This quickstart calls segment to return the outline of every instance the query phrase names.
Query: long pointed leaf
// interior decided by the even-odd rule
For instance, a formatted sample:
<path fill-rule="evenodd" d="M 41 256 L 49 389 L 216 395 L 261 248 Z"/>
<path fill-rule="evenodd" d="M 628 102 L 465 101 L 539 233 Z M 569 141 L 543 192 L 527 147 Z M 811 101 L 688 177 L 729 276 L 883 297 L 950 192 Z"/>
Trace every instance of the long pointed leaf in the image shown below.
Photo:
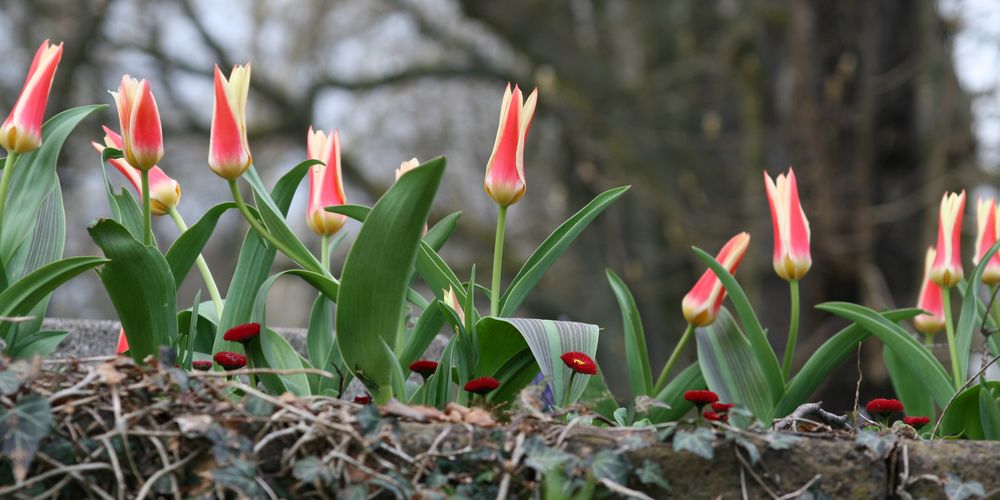
<path fill-rule="evenodd" d="M 631 292 L 622 280 L 621 280 L 612 270 L 606 269 L 607 278 L 615 295 L 622 315 L 625 344 L 625 363 L 633 396 L 644 395 L 651 395 L 653 385 L 651 368 L 647 348 L 645 336 L 640 315 Z"/>
<path fill-rule="evenodd" d="M 513 355 L 501 359 L 485 348 L 486 339 L 497 336 L 505 336 L 509 339 L 518 335 L 531 351 L 544 376 L 552 388 L 556 403 L 561 404 L 566 399 L 571 404 L 576 402 L 585 390 L 590 377 L 586 375 L 578 375 L 574 378 L 568 399 L 564 398 L 567 385 L 573 372 L 559 358 L 563 353 L 573 351 L 582 352 L 592 358 L 596 357 L 599 328 L 595 325 L 573 322 L 518 318 L 498 318 L 486 317 L 477 323 L 482 351 L 480 355 L 480 365 L 501 367 Z M 479 375 L 492 375 L 491 372 L 477 368 Z M 509 345 L 522 345 L 512 338 Z M 490 356 L 490 361 L 483 363 L 483 356 Z M 523 349 L 515 349 L 515 354 Z"/>
<path fill-rule="evenodd" d="M 288 225 L 283 212 L 267 193 L 267 190 L 255 169 L 250 169 L 243 176 L 253 188 L 257 209 L 266 228 L 273 236 L 285 244 L 290 252 L 289 257 L 305 269 L 322 274 L 324 270 L 321 263 L 305 246 L 298 238 Z M 291 169 L 292 172 L 307 171 L 312 166 L 320 162 L 316 160 L 307 160 L 300 163 Z"/>
<path fill-rule="evenodd" d="M 213 233 L 220 217 L 228 210 L 236 207 L 235 202 L 224 202 L 209 209 L 198 222 L 191 226 L 182 234 L 177 239 L 168 250 L 165 257 L 171 269 L 175 284 L 179 288 Z"/>
<path fill-rule="evenodd" d="M 731 302 L 750 343 L 754 358 L 763 371 L 769 385 L 772 394 L 783 394 L 785 385 L 784 380 L 775 354 L 767 339 L 766 334 L 741 286 L 728 270 L 714 259 L 711 255 L 696 247 L 692 248 L 698 258 L 708 265 L 720 280 L 728 293 Z"/>
<path fill-rule="evenodd" d="M 958 355 L 959 372 L 964 380 L 968 375 L 968 366 L 971 348 L 974 335 L 981 325 L 982 319 L 981 313 L 978 307 L 979 301 L 977 292 L 984 270 L 994 254 L 1000 249 L 1000 242 L 996 242 L 983 257 L 966 284 L 959 320 L 955 332 L 955 348 Z M 950 293 L 950 290 L 944 290 L 943 293 Z"/>
<path fill-rule="evenodd" d="M 727 309 L 722 308 L 716 321 L 705 327 L 696 328 L 695 335 L 697 343 L 699 364 L 708 388 L 717 393 L 722 401 L 745 405 L 761 422 L 770 422 L 777 401 L 781 394 L 772 393 L 761 366 L 755 362 L 750 343 L 741 331 Z"/>
<path fill-rule="evenodd" d="M 384 404 L 392 394 L 388 358 L 376 339 L 383 339 L 387 345 L 396 346 L 396 336 L 408 289 L 409 273 L 415 262 L 425 222 L 445 168 L 444 158 L 437 158 L 404 174 L 373 207 L 347 257 L 343 270 L 338 298 L 338 312 L 336 320 L 337 341 L 348 368 L 366 385 L 376 401 Z"/>
<path fill-rule="evenodd" d="M 841 365 L 846 358 L 857 349 L 858 344 L 868 338 L 871 334 L 867 330 L 853 323 L 840 331 L 825 342 L 816 350 L 789 383 L 782 398 L 779 402 L 773 416 L 777 418 L 786 416 L 807 400 L 834 369 Z M 888 320 L 896 323 L 910 319 L 920 313 L 919 309 L 909 308 L 890 311 L 882 313 Z"/>
<path fill-rule="evenodd" d="M 537 284 L 548 269 L 553 265 L 569 246 L 590 223 L 609 206 L 626 192 L 631 186 L 622 186 L 603 192 L 562 224 L 542 243 L 522 266 L 500 299 L 500 317 L 512 316 L 530 292 Z"/>
<path fill-rule="evenodd" d="M 686 391 L 706 388 L 706 384 L 701 371 L 700 365 L 696 362 L 686 368 L 674 377 L 660 393 L 656 395 L 656 399 L 669 405 L 671 409 L 656 408 L 650 411 L 649 418 L 653 423 L 676 421 L 683 417 L 693 406 L 690 402 L 686 401 L 683 396 Z"/>
<path fill-rule="evenodd" d="M 920 374 L 935 402 L 941 407 L 945 407 L 955 391 L 950 378 L 936 358 L 900 327 L 869 308 L 855 304 L 839 302 L 829 302 L 816 306 L 816 308 L 854 322 L 877 337 L 898 355 L 898 359 L 909 365 L 911 371 Z"/>
<path fill-rule="evenodd" d="M 125 227 L 110 219 L 102 219 L 89 228 L 90 236 L 110 260 L 104 266 L 99 275 L 124 328 L 129 345 L 129 354 L 137 361 L 142 361 L 147 355 L 158 355 L 158 348 L 163 345 L 172 345 L 178 331 L 176 316 L 175 287 L 169 266 L 158 250 L 135 240 Z"/>

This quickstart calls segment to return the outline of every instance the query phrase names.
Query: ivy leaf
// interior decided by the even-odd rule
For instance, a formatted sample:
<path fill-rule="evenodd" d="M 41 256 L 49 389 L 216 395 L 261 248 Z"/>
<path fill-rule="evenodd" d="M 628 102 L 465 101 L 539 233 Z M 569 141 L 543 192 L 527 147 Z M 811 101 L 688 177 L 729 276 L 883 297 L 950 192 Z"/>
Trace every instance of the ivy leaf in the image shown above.
<path fill-rule="evenodd" d="M 263 495 L 263 494 L 255 480 L 255 471 L 253 466 L 248 462 L 241 460 L 227 467 L 219 468 L 212 472 L 212 477 L 214 482 L 223 487 L 231 489 L 248 497 L 253 498 L 257 498 Z"/>
<path fill-rule="evenodd" d="M 662 467 L 650 460 L 646 459 L 641 467 L 635 470 L 635 474 L 641 483 L 649 485 L 655 485 L 666 491 L 671 491 L 670 484 L 663 475 Z"/>
<path fill-rule="evenodd" d="M 947 498 L 954 500 L 963 500 L 975 498 L 986 498 L 986 492 L 982 484 L 976 481 L 963 482 L 957 475 L 948 472 L 944 488 Z"/>
<path fill-rule="evenodd" d="M 17 482 L 24 481 L 40 441 L 48 435 L 52 418 L 49 402 L 44 398 L 38 395 L 29 395 L 19 401 L 13 409 L 0 408 L 0 452 L 10 460 L 13 466 L 13 471 Z"/>
<path fill-rule="evenodd" d="M 896 439 L 896 434 L 889 434 L 882 436 L 872 431 L 862 430 L 856 435 L 855 442 L 866 447 L 866 452 L 872 460 L 882 460 L 887 458 L 895 443 Z"/>
<path fill-rule="evenodd" d="M 715 438 L 713 432 L 705 428 L 699 428 L 694 431 L 689 431 L 679 430 L 674 434 L 673 447 L 674 451 L 688 451 L 707 460 L 711 460 L 714 456 L 714 450 L 713 445 Z"/>
<path fill-rule="evenodd" d="M 627 473 L 630 467 L 623 455 L 611 450 L 602 450 L 594 455 L 591 466 L 592 474 L 599 479 L 606 479 L 614 482 L 618 484 L 627 484 Z"/>
<path fill-rule="evenodd" d="M 295 478 L 301 481 L 309 483 L 319 482 L 325 484 L 330 484 L 334 478 L 328 467 L 316 456 L 309 456 L 297 462 L 293 469 L 293 474 Z"/>

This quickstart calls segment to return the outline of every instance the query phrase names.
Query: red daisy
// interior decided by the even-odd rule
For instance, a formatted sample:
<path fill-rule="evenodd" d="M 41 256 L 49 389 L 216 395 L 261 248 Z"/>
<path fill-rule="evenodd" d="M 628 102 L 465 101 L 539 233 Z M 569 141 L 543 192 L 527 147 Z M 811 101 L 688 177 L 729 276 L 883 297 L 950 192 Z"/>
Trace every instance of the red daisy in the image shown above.
<path fill-rule="evenodd" d="M 233 327 L 226 331 L 223 337 L 225 341 L 237 342 L 245 344 L 260 335 L 261 325 L 258 323 L 247 323 Z"/>
<path fill-rule="evenodd" d="M 684 399 L 693 404 L 699 407 L 719 401 L 718 395 L 712 391 L 708 390 L 693 390 L 684 392 Z"/>
<path fill-rule="evenodd" d="M 354 400 L 355 404 L 366 405 L 370 404 L 372 399 L 370 395 L 366 394 L 362 395 L 355 396 Z"/>
<path fill-rule="evenodd" d="M 227 351 L 217 352 L 213 357 L 214 361 L 227 370 L 234 370 L 242 368 L 246 366 L 247 358 L 240 354 Z"/>
<path fill-rule="evenodd" d="M 500 383 L 497 379 L 490 377 L 481 377 L 469 381 L 464 386 L 464 390 L 480 395 L 484 395 L 498 388 Z"/>
<path fill-rule="evenodd" d="M 903 404 L 897 399 L 890 399 L 878 398 L 872 400 L 867 403 L 866 408 L 869 414 L 876 415 L 886 415 L 903 412 L 904 408 Z"/>
<path fill-rule="evenodd" d="M 729 419 L 726 415 L 711 411 L 705 411 L 703 414 L 704 419 L 708 421 L 714 421 L 725 422 Z"/>
<path fill-rule="evenodd" d="M 726 412 L 735 406 L 734 404 L 726 403 L 716 402 L 711 404 L 712 410 L 716 412 L 722 413 Z"/>
<path fill-rule="evenodd" d="M 439 363 L 435 361 L 427 360 L 418 360 L 409 365 L 410 370 L 419 374 L 426 380 L 428 378 L 437 370 Z"/>
<path fill-rule="evenodd" d="M 212 361 L 204 360 L 196 360 L 192 362 L 192 368 L 196 370 L 202 371 L 206 371 L 212 369 Z"/>
<path fill-rule="evenodd" d="M 915 428 L 921 427 L 929 423 L 930 420 L 929 417 L 923 416 L 907 416 L 902 419 L 904 423 Z"/>
<path fill-rule="evenodd" d="M 574 352 L 567 352 L 561 355 L 560 358 L 566 365 L 568 367 L 575 372 L 587 375 L 595 375 L 597 371 L 596 365 L 593 359 L 585 353 L 572 351 Z"/>

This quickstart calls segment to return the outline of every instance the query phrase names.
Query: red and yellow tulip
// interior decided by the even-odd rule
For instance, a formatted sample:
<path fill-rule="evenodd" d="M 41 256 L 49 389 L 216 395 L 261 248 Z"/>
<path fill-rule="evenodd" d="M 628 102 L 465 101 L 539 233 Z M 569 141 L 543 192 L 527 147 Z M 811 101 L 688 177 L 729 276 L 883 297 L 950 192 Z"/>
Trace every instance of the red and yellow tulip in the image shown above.
<path fill-rule="evenodd" d="M 516 203 L 524 194 L 526 187 L 523 158 L 525 143 L 536 106 L 537 88 L 524 101 L 520 90 L 516 85 L 512 92 L 509 83 L 503 97 L 497 134 L 493 150 L 488 163 L 484 183 L 484 188 L 488 195 L 498 204 L 505 207 Z"/>
<path fill-rule="evenodd" d="M 765 171 L 764 175 L 773 228 L 774 239 L 773 266 L 778 276 L 787 281 L 795 281 L 801 279 L 810 269 L 812 262 L 810 252 L 810 228 L 800 203 L 794 171 L 790 168 L 787 176 L 780 173 L 774 181 Z"/>
<path fill-rule="evenodd" d="M 309 170 L 310 186 L 307 213 L 307 222 L 310 228 L 319 235 L 333 235 L 342 228 L 346 221 L 346 215 L 327 212 L 324 207 L 346 204 L 346 198 L 343 187 L 341 163 L 339 131 L 331 131 L 329 135 L 321 131 L 315 131 L 310 127 L 308 134 L 307 150 L 309 159 L 321 160 L 324 164 L 313 165 Z"/>
<path fill-rule="evenodd" d="M 930 271 L 935 258 L 936 251 L 932 247 L 927 249 L 922 285 L 918 296 L 917 307 L 928 312 L 914 317 L 914 325 L 917 330 L 925 335 L 930 336 L 945 328 L 945 322 L 942 299 L 942 289 L 929 278 Z"/>
<path fill-rule="evenodd" d="M 973 261 L 974 265 L 979 265 L 986 253 L 997 241 L 1000 236 L 1000 221 L 997 217 L 997 204 L 992 197 L 985 200 L 977 199 L 977 229 L 976 252 Z M 1000 252 L 996 252 L 986 264 L 982 277 L 982 282 L 988 285 L 995 285 L 1000 283 Z"/>
<path fill-rule="evenodd" d="M 249 64 L 234 66 L 228 80 L 216 65 L 214 76 L 215 100 L 210 139 L 209 166 L 218 175 L 228 180 L 236 180 L 250 167 L 252 160 L 247 137 L 246 106 L 249 87 L 251 68 Z"/>
<path fill-rule="evenodd" d="M 140 81 L 124 74 L 117 92 L 112 92 L 117 108 L 123 140 L 123 154 L 129 165 L 140 170 L 150 170 L 161 160 L 164 154 L 163 136 L 158 108 L 148 81 L 144 79 Z"/>
<path fill-rule="evenodd" d="M 149 174 L 151 210 L 153 215 L 166 215 L 170 209 L 178 205 L 181 194 L 181 189 L 178 182 L 166 175 L 162 169 L 155 165 L 148 170 Z M 123 158 L 108 160 L 118 171 L 124 175 L 133 186 L 141 200 L 142 193 L 141 184 L 141 172 Z M 123 137 L 104 125 L 105 136 L 103 145 L 96 142 L 92 142 L 93 147 L 100 153 L 107 147 L 123 149 Z"/>
<path fill-rule="evenodd" d="M 0 128 L 0 145 L 9 152 L 26 153 L 37 149 L 42 143 L 41 130 L 46 106 L 55 72 L 62 55 L 63 44 L 52 45 L 46 39 L 37 50 L 29 70 L 22 90 L 10 113 Z"/>
<path fill-rule="evenodd" d="M 939 227 L 935 258 L 930 271 L 930 279 L 939 286 L 949 288 L 959 283 L 963 277 L 963 271 L 960 248 L 962 220 L 965 204 L 965 194 L 964 190 L 959 194 L 947 193 L 943 196 L 940 207 L 939 220 Z"/>
<path fill-rule="evenodd" d="M 682 311 L 689 324 L 696 326 L 705 326 L 714 322 L 717 317 L 726 293 L 725 289 L 720 280 L 710 268 L 701 277 L 682 301 Z M 742 232 L 731 238 L 724 246 L 715 259 L 731 273 L 735 272 L 746 252 L 750 241 L 750 233 Z"/>

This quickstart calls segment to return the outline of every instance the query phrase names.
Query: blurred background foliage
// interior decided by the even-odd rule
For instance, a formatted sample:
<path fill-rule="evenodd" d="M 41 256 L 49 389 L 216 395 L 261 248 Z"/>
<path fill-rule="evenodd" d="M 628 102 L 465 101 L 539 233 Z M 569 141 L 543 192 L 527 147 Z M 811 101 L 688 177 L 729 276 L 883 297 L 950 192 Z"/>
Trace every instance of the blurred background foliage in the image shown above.
<path fill-rule="evenodd" d="M 0 102 L 13 103 L 34 48 L 44 37 L 67 43 L 48 109 L 112 100 L 108 93 L 125 73 L 151 80 L 164 120 L 167 154 L 161 166 L 183 186 L 180 210 L 191 223 L 209 206 L 227 199 L 227 185 L 206 168 L 212 66 L 253 61 L 249 114 L 250 141 L 257 168 L 271 181 L 304 157 L 307 127 L 341 128 L 348 201 L 369 204 L 388 187 L 401 160 L 448 155 L 449 169 L 433 217 L 463 209 L 459 232 L 443 253 L 463 277 L 473 263 L 488 267 L 496 211 L 482 190 L 482 175 L 493 143 L 503 86 L 508 81 L 539 88 L 540 103 L 526 152 L 527 194 L 509 213 L 507 267 L 509 274 L 560 221 L 606 188 L 631 183 L 633 190 L 594 224 L 540 285 L 521 315 L 593 322 L 604 328 L 599 357 L 614 388 L 624 386 L 621 322 L 602 268 L 608 265 L 621 275 L 637 295 L 655 365 L 659 366 L 684 328 L 678 302 L 703 269 L 688 248 L 694 244 L 714 253 L 728 237 L 744 229 L 752 233 L 751 249 L 738 273 L 778 347 L 784 345 L 788 309 L 786 284 L 774 275 L 770 261 L 772 235 L 761 173 L 795 166 L 813 236 L 814 267 L 803 283 L 804 305 L 799 362 L 843 324 L 807 306 L 826 300 L 848 300 L 879 308 L 914 304 L 925 246 L 934 242 L 937 204 L 944 189 L 970 189 L 995 179 L 977 151 L 975 99 L 960 83 L 952 48 L 963 27 L 964 2 L 920 0 L 710 0 L 505 0 L 212 0 L 0 0 L 0 43 L 6 62 L 0 69 Z M 99 254 L 84 233 L 88 222 L 107 213 L 98 158 L 87 141 L 100 138 L 99 123 L 91 122 L 76 133 L 60 164 L 68 208 L 68 254 Z M 114 313 L 95 276 L 86 276 L 59 290 L 49 311 L 59 317 L 108 318 Z M 289 279 L 271 296 L 269 317 L 276 325 L 305 326 L 314 291 Z M 205 253 L 221 284 L 228 282 L 246 224 L 227 214 Z M 852 405 L 857 369 L 849 362 L 818 397 L 839 410 Z M 885 394 L 890 390 L 877 343 L 863 347 L 864 393 Z M 317 247 L 304 222 L 304 186 L 289 217 L 303 236 Z M 180 303 L 189 303 L 201 282 L 193 272 L 185 284 Z M 177 233 L 168 220 L 156 224 L 160 242 L 171 242 Z M 975 227 L 971 199 L 965 224 L 970 247 Z M 110 109 L 100 120 L 118 125 Z"/>

